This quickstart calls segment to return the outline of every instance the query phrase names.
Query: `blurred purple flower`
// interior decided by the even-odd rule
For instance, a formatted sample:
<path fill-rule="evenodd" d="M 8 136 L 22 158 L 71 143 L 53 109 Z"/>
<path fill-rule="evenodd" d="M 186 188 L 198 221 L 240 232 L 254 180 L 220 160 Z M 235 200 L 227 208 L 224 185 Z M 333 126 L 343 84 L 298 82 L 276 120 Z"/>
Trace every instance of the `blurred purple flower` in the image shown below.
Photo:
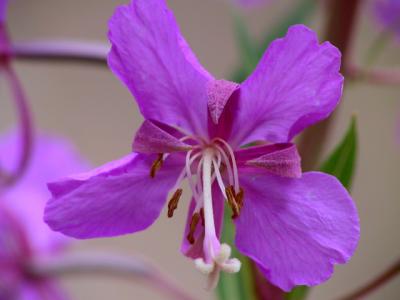
<path fill-rule="evenodd" d="M 6 18 L 8 2 L 8 0 L 0 0 L 0 23 L 4 23 Z"/>
<path fill-rule="evenodd" d="M 225 198 L 232 209 L 232 216 L 236 224 L 236 245 L 241 252 L 254 260 L 268 279 L 274 284 L 287 291 L 296 285 L 316 285 L 328 279 L 332 273 L 334 264 L 347 262 L 355 250 L 359 237 L 359 222 L 357 212 L 351 197 L 335 177 L 317 172 L 301 173 L 300 159 L 295 146 L 289 141 L 305 128 L 327 117 L 335 108 L 342 94 L 343 77 L 339 74 L 340 52 L 329 43 L 319 44 L 314 32 L 302 25 L 292 26 L 286 36 L 272 43 L 252 75 L 242 84 L 216 79 L 203 68 L 180 33 L 172 12 L 167 8 L 164 0 L 136 0 L 117 9 L 109 24 L 112 47 L 108 60 L 110 67 L 132 92 L 145 119 L 133 141 L 133 153 L 90 172 L 48 184 L 53 197 L 46 206 L 45 219 L 52 229 L 77 238 L 109 237 L 136 232 L 147 228 L 158 218 L 169 192 L 172 192 L 168 207 L 168 216 L 172 217 L 182 193 L 182 180 L 188 180 L 192 195 L 181 252 L 195 260 L 196 268 L 210 276 L 211 283 L 216 283 L 220 270 L 233 273 L 240 270 L 240 262 L 235 258 L 230 258 L 231 247 L 219 241 L 222 224 Z M 250 142 L 257 145 L 245 148 Z"/>
<path fill-rule="evenodd" d="M 375 14 L 377 19 L 382 26 L 387 30 L 393 32 L 400 39 L 400 0 L 375 0 Z"/>
<path fill-rule="evenodd" d="M 69 173 L 83 170 L 84 163 L 80 159 L 70 145 L 63 140 L 41 136 L 38 140 L 34 150 L 32 163 L 28 171 L 20 181 L 10 189 L 1 189 L 0 204 L 0 299 L 14 299 L 18 300 L 37 299 L 65 299 L 53 279 L 45 278 L 37 278 L 26 272 L 26 265 L 35 259 L 55 254 L 64 249 L 69 241 L 66 237 L 50 230 L 43 221 L 43 212 L 46 201 L 49 196 L 44 182 L 61 177 Z M 7 169 L 14 165 L 13 160 L 17 160 L 19 148 L 17 135 L 9 134 L 0 140 L 0 152 L 2 160 L 2 167 Z"/>

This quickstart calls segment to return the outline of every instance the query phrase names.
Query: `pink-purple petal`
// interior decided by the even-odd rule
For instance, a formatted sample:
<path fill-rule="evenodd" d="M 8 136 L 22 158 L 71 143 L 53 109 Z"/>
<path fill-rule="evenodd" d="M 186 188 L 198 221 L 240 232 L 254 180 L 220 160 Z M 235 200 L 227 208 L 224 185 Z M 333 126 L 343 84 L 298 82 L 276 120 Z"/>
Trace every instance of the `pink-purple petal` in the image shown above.
<path fill-rule="evenodd" d="M 109 23 L 109 36 L 112 46 L 108 59 L 109 65 L 113 71 L 127 86 L 134 96 L 144 117 L 153 120 L 180 127 L 193 134 L 207 137 L 207 102 L 206 83 L 213 78 L 201 66 L 190 49 L 187 43 L 181 35 L 172 12 L 168 9 L 164 0 L 136 0 L 127 5 L 118 6 Z"/>
<path fill-rule="evenodd" d="M 154 123 L 148 120 L 145 120 L 137 132 L 133 141 L 132 150 L 139 153 L 168 153 L 191 150 L 191 146 L 185 143 L 176 137 L 172 135 L 158 126 Z"/>
<path fill-rule="evenodd" d="M 184 158 L 175 153 L 168 157 L 161 168 L 156 174 L 155 178 L 150 178 L 150 169 L 157 155 L 132 154 L 120 160 L 92 172 L 49 184 L 49 188 L 54 197 L 48 201 L 45 212 L 45 220 L 52 229 L 73 237 L 83 239 L 87 238 L 116 236 L 135 232 L 143 230 L 150 226 L 158 217 L 167 197 L 169 190 L 173 187 L 184 164 Z"/>
<path fill-rule="evenodd" d="M 296 25 L 289 28 L 287 35 L 283 38 L 274 41 L 267 50 L 253 74 L 241 85 L 238 103 L 230 140 L 233 145 L 240 145 L 259 140 L 265 140 L 271 142 L 287 142 L 306 127 L 311 125 L 329 116 L 336 106 L 342 94 L 343 78 L 339 72 L 341 56 L 339 50 L 327 42 L 319 44 L 315 32 L 302 25 Z"/>
<path fill-rule="evenodd" d="M 244 206 L 236 222 L 237 227 L 236 244 L 240 251 L 255 261 L 261 268 L 267 279 L 282 289 L 288 291 L 296 285 L 304 285 L 313 286 L 321 283 L 329 278 L 332 274 L 334 264 L 347 262 L 355 251 L 359 238 L 359 221 L 356 209 L 349 194 L 335 177 L 322 173 L 314 172 L 306 173 L 299 179 L 284 178 L 263 173 L 253 169 L 254 170 L 242 170 L 240 180 L 245 192 Z"/>

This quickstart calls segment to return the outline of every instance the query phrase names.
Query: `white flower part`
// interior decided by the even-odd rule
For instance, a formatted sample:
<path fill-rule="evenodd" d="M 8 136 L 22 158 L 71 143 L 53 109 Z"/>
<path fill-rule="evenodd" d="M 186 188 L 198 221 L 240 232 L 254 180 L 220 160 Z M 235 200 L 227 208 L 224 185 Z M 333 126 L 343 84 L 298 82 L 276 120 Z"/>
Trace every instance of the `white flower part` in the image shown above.
<path fill-rule="evenodd" d="M 198 270 L 203 274 L 208 276 L 208 280 L 207 289 L 211 290 L 215 288 L 217 284 L 219 279 L 220 273 L 222 271 L 229 273 L 236 273 L 240 271 L 241 266 L 241 262 L 236 258 L 230 258 L 231 250 L 230 246 L 226 244 L 222 244 L 220 252 L 213 259 L 212 263 L 206 263 L 203 258 L 197 258 L 195 261 L 195 265 Z"/>
<path fill-rule="evenodd" d="M 215 265 L 213 264 L 209 264 L 205 263 L 203 259 L 202 258 L 198 258 L 194 260 L 195 264 L 195 265 L 198 270 L 205 275 L 209 275 L 214 269 Z"/>
<path fill-rule="evenodd" d="M 209 144 L 200 145 L 189 151 L 186 156 L 186 163 L 184 168 L 179 176 L 175 186 L 179 187 L 184 177 L 188 180 L 196 205 L 194 212 L 202 213 L 204 229 L 203 251 L 204 257 L 195 259 L 194 262 L 197 269 L 202 273 L 208 277 L 208 288 L 214 288 L 218 281 L 221 271 L 229 273 L 238 273 L 241 267 L 241 262 L 236 258 L 231 258 L 231 247 L 226 244 L 221 244 L 217 236 L 215 224 L 212 194 L 212 185 L 216 182 L 224 198 L 227 199 L 226 190 L 226 185 L 220 171 L 222 162 L 227 171 L 228 179 L 228 185 L 234 188 L 235 192 L 239 192 L 238 172 L 233 151 L 227 143 L 221 139 L 216 138 Z"/>

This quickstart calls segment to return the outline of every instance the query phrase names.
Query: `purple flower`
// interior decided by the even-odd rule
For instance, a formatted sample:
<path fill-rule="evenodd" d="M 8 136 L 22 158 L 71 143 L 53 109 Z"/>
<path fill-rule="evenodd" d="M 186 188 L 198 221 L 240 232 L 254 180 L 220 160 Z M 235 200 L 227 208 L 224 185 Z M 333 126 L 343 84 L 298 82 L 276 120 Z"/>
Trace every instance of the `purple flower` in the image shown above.
<path fill-rule="evenodd" d="M 219 241 L 225 201 L 232 209 L 232 216 L 236 225 L 236 246 L 244 254 L 252 258 L 272 283 L 287 291 L 295 285 L 317 285 L 332 275 L 334 264 L 347 262 L 355 250 L 359 237 L 359 222 L 355 206 L 349 194 L 336 178 L 319 172 L 301 173 L 300 159 L 295 146 L 289 141 L 305 128 L 327 117 L 337 105 L 342 93 L 343 77 L 339 74 L 340 52 L 329 43 L 319 44 L 315 33 L 301 25 L 291 27 L 285 37 L 272 43 L 252 75 L 242 84 L 216 79 L 203 68 L 180 33 L 174 18 L 163 0 L 136 0 L 117 9 L 109 24 L 112 47 L 108 60 L 110 67 L 132 92 L 145 119 L 133 140 L 133 153 L 88 173 L 70 177 L 47 185 L 53 196 L 46 206 L 45 220 L 52 229 L 76 238 L 110 237 L 144 230 L 158 218 L 170 192 L 167 216 L 172 217 L 182 193 L 182 180 L 187 179 L 192 195 L 181 251 L 195 260 L 196 268 L 210 276 L 211 281 L 215 283 L 220 270 L 233 273 L 240 270 L 240 261 L 230 257 L 231 247 Z M 243 148 L 250 143 L 255 146 Z"/>
<path fill-rule="evenodd" d="M 61 140 L 42 136 L 38 139 L 33 158 L 30 168 L 21 181 L 11 188 L 1 190 L 0 203 L 0 299 L 65 299 L 57 285 L 52 279 L 44 278 L 37 278 L 27 274 L 25 266 L 35 259 L 46 256 L 53 255 L 64 249 L 70 240 L 64 236 L 50 230 L 43 221 L 43 210 L 49 194 L 44 183 L 49 180 L 53 180 L 70 172 L 76 172 L 82 170 L 83 164 L 70 145 Z M 2 167 L 9 168 L 13 166 L 14 162 L 18 157 L 18 137 L 14 134 L 9 134 L 0 140 L 0 152 L 2 159 Z"/>
<path fill-rule="evenodd" d="M 400 38 L 400 0 L 376 0 L 374 8 L 375 8 L 375 14 L 377 19 L 382 26 L 387 30 L 393 32 L 396 36 Z"/>

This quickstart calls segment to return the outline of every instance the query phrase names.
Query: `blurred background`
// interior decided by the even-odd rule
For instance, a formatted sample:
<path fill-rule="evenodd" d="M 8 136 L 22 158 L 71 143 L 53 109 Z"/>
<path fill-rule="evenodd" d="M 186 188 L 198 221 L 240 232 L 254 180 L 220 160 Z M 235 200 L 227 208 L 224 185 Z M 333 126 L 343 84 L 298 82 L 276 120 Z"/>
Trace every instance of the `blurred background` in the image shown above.
<path fill-rule="evenodd" d="M 400 86 L 376 86 L 360 82 L 354 83 L 348 81 L 330 140 L 324 152 L 326 154 L 337 144 L 350 122 L 350 115 L 358 115 L 359 145 L 358 165 L 352 191 L 361 218 L 361 238 L 357 252 L 348 265 L 337 266 L 333 278 L 326 283 L 313 289 L 309 299 L 332 299 L 345 294 L 364 284 L 395 261 L 400 253 L 400 199 L 399 195 L 400 145 L 400 133 L 396 132 L 400 118 Z M 59 134 L 70 139 L 87 159 L 95 166 L 128 154 L 134 133 L 142 121 L 136 105 L 127 89 L 105 67 L 63 63 L 21 62 L 17 60 L 14 64 L 31 103 L 37 127 L 42 131 Z M 92 0 L 40 0 L 32 1 L 12 0 L 9 12 L 9 29 L 13 40 L 25 40 L 41 38 L 67 38 L 106 42 L 107 22 L 115 7 L 128 1 Z M 181 204 L 173 219 L 167 219 L 165 210 L 160 218 L 148 231 L 119 238 L 105 239 L 77 242 L 71 251 L 101 250 L 151 258 L 183 288 L 202 299 L 214 299 L 214 295 L 204 290 L 205 279 L 179 251 L 186 213 L 185 205 Z M 181 30 L 204 66 L 218 78 L 229 78 L 240 58 L 235 41 L 231 13 L 232 7 L 227 2 L 215 0 L 169 0 L 169 4 L 179 22 Z M 63 285 L 75 300 L 91 299 L 163 299 L 162 295 L 152 291 L 141 282 L 125 281 L 103 277 L 76 277 L 63 280 Z M 245 10 L 241 12 L 255 38 L 260 37 L 282 17 L 298 0 L 280 0 L 254 10 Z M 364 1 L 356 26 L 351 55 L 352 60 L 359 62 L 380 32 L 368 6 L 368 1 Z M 379 66 L 400 66 L 400 42 L 393 40 L 388 43 L 375 64 Z M 400 278 L 396 278 L 367 299 L 400 299 Z M 307 24 L 318 32 L 321 40 L 326 19 L 323 0 Z M 2 130 L 13 126 L 14 112 L 11 104 L 1 102 L 0 125 Z M 0 95 L 3 100 L 6 88 L 5 83 L 0 81 Z"/>

